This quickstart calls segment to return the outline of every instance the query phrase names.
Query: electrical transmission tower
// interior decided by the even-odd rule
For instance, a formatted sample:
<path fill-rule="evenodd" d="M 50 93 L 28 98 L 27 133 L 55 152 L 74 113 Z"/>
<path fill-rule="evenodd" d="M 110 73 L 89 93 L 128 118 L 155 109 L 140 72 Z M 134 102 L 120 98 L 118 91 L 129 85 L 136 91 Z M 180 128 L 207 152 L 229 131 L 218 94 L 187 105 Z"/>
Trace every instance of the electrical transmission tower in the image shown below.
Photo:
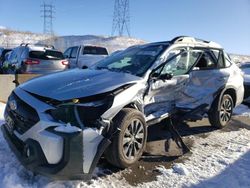
<path fill-rule="evenodd" d="M 112 36 L 114 36 L 117 32 L 119 36 L 123 36 L 125 32 L 129 37 L 130 35 L 130 23 L 129 6 L 129 0 L 115 0 L 114 11 L 113 19 L 112 32 Z"/>
<path fill-rule="evenodd" d="M 55 6 L 51 4 L 47 4 L 44 2 L 41 6 L 41 11 L 44 23 L 43 21 L 43 33 L 45 34 L 52 35 L 54 34 L 53 27 L 53 22 L 54 16 L 53 16 L 55 13 Z"/>

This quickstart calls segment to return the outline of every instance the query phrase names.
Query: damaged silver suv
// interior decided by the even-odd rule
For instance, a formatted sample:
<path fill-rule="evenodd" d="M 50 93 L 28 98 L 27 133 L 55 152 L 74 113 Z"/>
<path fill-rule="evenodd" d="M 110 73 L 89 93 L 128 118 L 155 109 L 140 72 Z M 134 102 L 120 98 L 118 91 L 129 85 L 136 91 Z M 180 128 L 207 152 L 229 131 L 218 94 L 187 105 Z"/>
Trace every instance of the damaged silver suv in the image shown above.
<path fill-rule="evenodd" d="M 170 41 L 153 43 L 131 47 L 110 57 L 104 59 L 94 66 L 84 70 L 76 69 L 48 75 L 31 80 L 17 87 L 10 96 L 5 111 L 5 117 L 6 123 L 2 128 L 4 135 L 10 146 L 25 167 L 35 172 L 55 178 L 66 179 L 90 178 L 93 171 L 100 158 L 103 154 L 110 163 L 118 167 L 123 168 L 130 166 L 140 158 L 144 150 L 149 132 L 146 130 L 149 126 L 180 112 L 187 112 L 202 106 L 203 107 L 187 119 L 192 120 L 197 120 L 207 114 L 211 125 L 220 128 L 226 125 L 231 117 L 233 108 L 242 102 L 244 91 L 242 74 L 238 67 L 232 62 L 221 46 L 215 43 L 188 37 L 178 37 Z"/>

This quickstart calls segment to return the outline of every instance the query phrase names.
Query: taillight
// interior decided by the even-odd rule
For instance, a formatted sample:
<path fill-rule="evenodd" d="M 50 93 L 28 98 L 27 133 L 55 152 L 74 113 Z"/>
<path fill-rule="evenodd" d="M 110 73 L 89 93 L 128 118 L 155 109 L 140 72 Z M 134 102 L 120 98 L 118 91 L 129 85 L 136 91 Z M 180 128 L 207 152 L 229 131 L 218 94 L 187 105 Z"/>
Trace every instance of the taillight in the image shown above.
<path fill-rule="evenodd" d="M 61 63 L 66 66 L 70 64 L 69 63 L 67 60 L 63 60 Z"/>
<path fill-rule="evenodd" d="M 38 60 L 28 59 L 24 62 L 26 65 L 30 65 L 39 64 L 41 62 Z"/>

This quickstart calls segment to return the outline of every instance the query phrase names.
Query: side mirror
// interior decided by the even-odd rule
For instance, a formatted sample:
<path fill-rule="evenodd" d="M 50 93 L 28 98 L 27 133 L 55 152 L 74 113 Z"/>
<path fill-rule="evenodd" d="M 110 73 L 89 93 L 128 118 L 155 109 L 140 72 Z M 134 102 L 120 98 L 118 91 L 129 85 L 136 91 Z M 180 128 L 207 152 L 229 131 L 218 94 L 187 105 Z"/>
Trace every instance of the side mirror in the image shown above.
<path fill-rule="evenodd" d="M 171 80 L 173 78 L 173 74 L 171 73 L 167 73 L 165 74 L 161 74 L 159 77 L 159 79 L 164 80 Z"/>
<path fill-rule="evenodd" d="M 67 60 L 69 57 L 68 55 L 64 55 L 64 56 Z"/>
<path fill-rule="evenodd" d="M 154 72 L 151 76 L 151 78 L 161 80 L 171 80 L 173 78 L 173 74 L 172 73 L 160 74 L 155 72 L 155 74 Z"/>
<path fill-rule="evenodd" d="M 155 72 L 151 75 L 152 80 L 153 79 L 158 79 L 160 75 L 159 73 Z"/>

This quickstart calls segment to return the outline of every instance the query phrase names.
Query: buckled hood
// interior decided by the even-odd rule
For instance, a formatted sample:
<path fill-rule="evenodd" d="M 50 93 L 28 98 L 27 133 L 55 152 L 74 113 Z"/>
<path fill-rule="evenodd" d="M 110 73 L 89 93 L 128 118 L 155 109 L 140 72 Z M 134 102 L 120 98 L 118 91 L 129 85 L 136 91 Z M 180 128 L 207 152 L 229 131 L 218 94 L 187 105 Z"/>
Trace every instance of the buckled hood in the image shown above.
<path fill-rule="evenodd" d="M 24 90 L 31 93 L 41 96 L 62 101 L 63 100 L 67 100 L 71 99 L 76 98 L 86 97 L 111 91 L 122 86 L 127 84 L 134 83 L 142 79 L 142 78 L 130 74 L 118 72 L 113 72 L 106 70 L 98 70 L 84 69 L 86 70 L 78 69 L 72 69 L 74 70 L 65 71 L 35 78 L 19 86 Z"/>

